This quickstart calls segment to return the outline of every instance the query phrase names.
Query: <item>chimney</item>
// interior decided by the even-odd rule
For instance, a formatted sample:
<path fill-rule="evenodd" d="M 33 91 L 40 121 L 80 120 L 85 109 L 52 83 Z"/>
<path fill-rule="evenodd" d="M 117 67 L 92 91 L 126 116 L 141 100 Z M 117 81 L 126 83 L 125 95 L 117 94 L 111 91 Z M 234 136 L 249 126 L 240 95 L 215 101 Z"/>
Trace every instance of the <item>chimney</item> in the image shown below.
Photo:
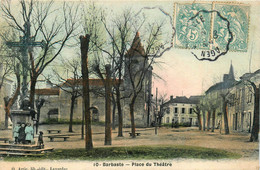
<path fill-rule="evenodd" d="M 170 96 L 170 100 L 173 100 L 173 96 L 174 95 Z"/>

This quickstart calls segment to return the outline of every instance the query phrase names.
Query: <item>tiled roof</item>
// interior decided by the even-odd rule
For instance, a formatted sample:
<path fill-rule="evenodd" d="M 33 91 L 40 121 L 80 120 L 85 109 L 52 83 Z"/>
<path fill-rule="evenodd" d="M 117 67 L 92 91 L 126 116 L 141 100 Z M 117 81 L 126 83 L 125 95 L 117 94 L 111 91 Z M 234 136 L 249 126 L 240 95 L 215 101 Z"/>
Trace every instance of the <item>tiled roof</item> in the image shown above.
<path fill-rule="evenodd" d="M 60 88 L 46 88 L 42 89 L 36 89 L 35 92 L 36 95 L 59 95 L 60 90 L 58 89 Z"/>
<path fill-rule="evenodd" d="M 78 85 L 76 84 L 81 85 L 82 85 L 83 81 L 82 83 L 82 79 L 67 79 L 66 82 L 61 85 L 62 86 L 67 86 L 65 85 L 69 86 Z M 92 86 L 104 86 L 102 79 L 89 79 L 89 85 Z M 117 78 L 116 80 L 112 80 L 112 82 L 114 82 L 118 83 L 119 81 Z M 122 80 L 121 81 L 122 83 Z"/>
<path fill-rule="evenodd" d="M 198 104 L 200 99 L 201 99 L 202 96 L 192 96 L 189 98 L 188 98 L 185 96 L 175 96 L 177 97 L 170 100 L 163 105 L 165 105 L 173 103 L 177 103 L 190 104 Z"/>

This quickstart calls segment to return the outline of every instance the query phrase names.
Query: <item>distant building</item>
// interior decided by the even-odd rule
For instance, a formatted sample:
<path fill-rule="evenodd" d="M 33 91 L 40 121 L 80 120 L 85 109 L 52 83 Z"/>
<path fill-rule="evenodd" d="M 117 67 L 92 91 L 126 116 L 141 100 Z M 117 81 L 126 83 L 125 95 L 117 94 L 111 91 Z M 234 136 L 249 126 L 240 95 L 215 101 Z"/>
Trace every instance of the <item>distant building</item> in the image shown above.
<path fill-rule="evenodd" d="M 44 98 L 47 100 L 41 110 L 41 115 L 40 122 L 44 121 L 48 119 L 56 119 L 60 120 L 62 119 L 69 120 L 70 112 L 70 107 L 71 103 L 70 94 L 61 89 L 50 87 L 51 88 L 39 89 L 36 90 L 36 98 Z M 104 85 L 102 79 L 89 79 L 90 93 L 90 97 L 91 117 L 93 122 L 105 122 L 105 102 L 104 91 Z M 147 125 L 148 106 L 149 106 L 148 98 L 151 94 L 152 68 L 146 74 L 144 79 L 142 88 L 141 88 L 135 103 L 135 123 L 137 127 L 146 127 Z M 144 50 L 138 32 L 135 37 L 132 45 L 126 55 L 126 60 L 130 60 L 134 61 L 133 68 L 136 71 L 143 68 L 143 66 L 148 64 L 143 64 L 143 59 Z M 132 86 L 131 88 L 129 74 L 126 69 L 124 72 L 125 74 L 123 79 L 121 83 L 123 91 L 121 92 L 123 97 L 121 105 L 123 114 L 123 126 L 130 126 L 129 105 L 130 100 L 126 97 L 130 95 Z M 82 120 L 82 113 L 83 109 L 82 104 L 82 96 L 76 99 L 74 111 L 73 120 Z M 115 119 L 115 123 L 118 124 L 118 114 L 116 108 Z M 74 80 L 70 79 L 67 79 L 62 88 L 66 88 L 66 83 Z M 82 87 L 82 81 L 78 84 Z M 150 110 L 152 109 L 150 105 Z M 69 90 L 69 87 L 66 89 Z"/>
<path fill-rule="evenodd" d="M 248 81 L 249 80 L 254 83 L 259 87 L 260 81 L 260 69 L 253 73 L 246 73 L 240 77 L 240 81 L 236 81 L 234 77 L 234 73 L 232 64 L 231 63 L 229 74 L 224 74 L 223 78 L 223 82 L 218 83 L 212 86 L 205 92 L 206 94 L 204 101 L 205 104 L 213 103 L 217 103 L 216 110 L 215 127 L 219 124 L 221 129 L 224 129 L 223 103 L 222 95 L 226 95 L 226 100 L 228 101 L 228 105 L 226 109 L 228 117 L 229 130 L 234 131 L 252 132 L 251 131 L 253 123 L 254 104 L 254 92 L 252 87 Z M 205 112 L 212 112 L 212 108 L 208 107 Z M 210 129 L 212 126 L 212 113 L 210 119 Z"/>
<path fill-rule="evenodd" d="M 172 123 L 172 121 L 176 123 L 190 123 L 191 126 L 196 126 L 198 123 L 197 116 L 193 110 L 194 107 L 199 103 L 201 96 L 190 96 L 190 98 L 188 98 L 185 96 L 176 96 L 176 98 L 173 98 L 173 96 L 171 96 L 169 101 L 162 105 L 164 106 L 162 106 L 164 109 L 164 117 L 163 115 L 162 123 Z"/>
<path fill-rule="evenodd" d="M 230 102 L 228 106 L 228 108 L 230 119 L 230 123 L 231 130 L 249 132 L 251 132 L 252 128 L 254 111 L 254 90 L 252 86 L 248 81 L 248 80 L 255 84 L 259 89 L 260 79 L 260 69 L 252 73 L 246 73 L 240 77 L 240 80 L 230 89 L 230 93 L 229 96 Z"/>
<path fill-rule="evenodd" d="M 224 124 L 223 107 L 222 109 L 223 104 L 222 95 L 226 95 L 229 94 L 230 88 L 232 88 L 237 82 L 234 77 L 234 69 L 232 63 L 231 63 L 228 74 L 224 74 L 223 77 L 223 81 L 218 83 L 217 83 L 209 88 L 205 93 L 204 101 L 203 101 L 205 109 L 206 114 L 205 115 L 205 120 L 209 119 L 208 118 L 208 114 L 210 113 L 210 117 L 209 127 L 212 128 L 212 121 L 213 111 L 215 108 L 215 128 L 219 125 L 223 130 L 224 128 Z M 231 118 L 228 118 L 229 124 L 230 125 Z M 205 125 L 208 126 L 208 124 Z"/>

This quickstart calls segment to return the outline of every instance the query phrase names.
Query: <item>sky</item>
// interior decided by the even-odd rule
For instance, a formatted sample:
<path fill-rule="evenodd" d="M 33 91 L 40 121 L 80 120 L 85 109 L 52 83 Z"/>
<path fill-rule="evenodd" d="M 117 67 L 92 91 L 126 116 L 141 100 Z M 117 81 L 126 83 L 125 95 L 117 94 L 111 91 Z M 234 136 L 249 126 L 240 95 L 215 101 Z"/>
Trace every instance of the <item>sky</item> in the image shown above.
<path fill-rule="evenodd" d="M 225 55 L 222 56 L 217 60 L 213 62 L 205 61 L 199 61 L 191 54 L 191 50 L 174 48 L 167 52 L 160 58 L 156 60 L 158 64 L 154 64 L 153 69 L 154 73 L 161 77 L 161 79 L 153 79 L 153 95 L 158 87 L 158 96 L 166 94 L 168 97 L 172 95 L 175 96 L 181 96 L 202 95 L 210 86 L 223 80 L 223 74 L 228 74 L 231 63 L 232 63 L 234 70 L 236 80 L 245 73 L 249 71 L 249 62 L 251 56 L 251 65 L 250 69 L 252 73 L 260 68 L 260 53 L 259 49 L 260 43 L 260 20 L 259 18 L 260 14 L 259 7 L 260 3 L 244 1 L 246 4 L 250 3 L 250 13 L 248 47 L 246 52 L 229 52 Z M 174 6 L 174 1 L 154 2 L 156 1 L 148 2 L 147 1 L 140 3 L 134 2 L 134 9 L 137 10 L 144 7 L 158 7 L 162 9 L 171 16 L 173 16 Z M 114 10 L 120 10 L 127 6 L 133 7 L 133 3 L 129 2 L 124 4 L 117 1 L 108 6 Z M 151 18 L 155 19 L 162 14 L 159 10 L 152 10 Z M 171 29 L 171 25 L 166 23 L 167 29 Z M 167 35 L 170 39 L 172 32 L 169 31 Z M 111 4 L 110 2 L 105 4 Z"/>
<path fill-rule="evenodd" d="M 228 52 L 226 55 L 222 56 L 217 60 L 213 62 L 205 61 L 199 61 L 191 54 L 191 50 L 187 49 L 179 49 L 174 47 L 168 51 L 161 57 L 156 60 L 157 64 L 153 65 L 153 72 L 162 79 L 154 78 L 152 86 L 153 90 L 154 95 L 157 87 L 159 95 L 176 96 L 186 95 L 184 96 L 198 95 L 202 94 L 212 85 L 223 80 L 223 74 L 228 73 L 231 62 L 234 68 L 235 77 L 238 81 L 240 76 L 249 71 L 249 60 L 251 56 L 251 73 L 259 69 L 260 69 L 260 47 L 260 12 L 259 7 L 260 3 L 245 1 L 244 2 L 250 5 L 250 13 L 249 32 L 247 52 Z M 169 42 L 172 42 L 172 37 L 173 33 L 171 19 L 174 19 L 173 13 L 174 13 L 174 1 L 148 1 L 148 0 L 140 2 L 134 1 L 133 2 L 127 1 L 124 2 L 120 1 L 99 1 L 97 3 L 108 11 L 112 10 L 114 14 L 120 13 L 125 9 L 130 7 L 137 12 L 141 9 L 147 7 L 157 7 L 154 9 L 147 9 L 143 10 L 147 15 L 149 20 L 165 20 L 165 37 L 168 37 Z M 71 49 L 65 49 L 61 56 L 69 58 L 73 56 L 67 52 Z M 168 16 L 162 13 L 158 8 L 162 9 L 166 13 L 170 15 Z M 142 37 L 142 32 L 139 33 Z"/>

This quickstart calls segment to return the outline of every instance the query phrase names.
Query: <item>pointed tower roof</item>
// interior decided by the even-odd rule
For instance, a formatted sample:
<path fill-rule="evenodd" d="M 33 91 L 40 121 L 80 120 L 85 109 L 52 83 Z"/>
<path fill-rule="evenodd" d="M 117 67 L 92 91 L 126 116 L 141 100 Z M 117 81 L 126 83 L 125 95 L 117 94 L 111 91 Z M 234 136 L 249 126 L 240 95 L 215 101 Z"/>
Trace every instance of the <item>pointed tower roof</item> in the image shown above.
<path fill-rule="evenodd" d="M 228 76 L 229 76 L 229 80 L 235 80 L 234 71 L 232 63 L 232 60 L 231 63 Z"/>
<path fill-rule="evenodd" d="M 138 31 L 135 36 L 132 44 L 130 49 L 127 51 L 126 56 L 129 57 L 133 56 L 138 55 L 144 56 L 145 55 L 145 51 L 143 46 L 141 42 L 140 35 L 140 34 Z"/>

